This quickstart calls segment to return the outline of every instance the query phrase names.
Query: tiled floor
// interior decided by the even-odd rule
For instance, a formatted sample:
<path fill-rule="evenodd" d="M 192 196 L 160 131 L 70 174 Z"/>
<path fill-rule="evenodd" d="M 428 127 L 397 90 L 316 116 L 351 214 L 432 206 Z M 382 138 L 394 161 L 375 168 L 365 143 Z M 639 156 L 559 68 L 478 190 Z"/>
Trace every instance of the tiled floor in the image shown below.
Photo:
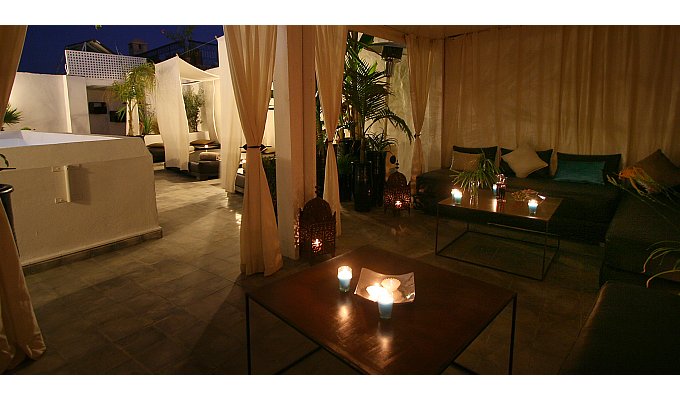
<path fill-rule="evenodd" d="M 244 288 L 264 284 L 309 267 L 307 262 L 285 260 L 284 268 L 268 279 L 258 275 L 245 278 L 239 271 L 239 228 L 242 199 L 241 195 L 227 195 L 216 180 L 202 181 L 161 170 L 156 172 L 157 203 L 163 238 L 27 276 L 34 307 L 49 350 L 40 360 L 26 362 L 12 372 L 20 374 L 245 374 L 246 370 Z M 396 217 L 377 209 L 369 213 L 355 213 L 347 202 L 342 213 L 343 235 L 337 240 L 338 254 L 365 244 L 370 244 L 517 291 L 518 295 L 517 328 L 514 371 L 520 374 L 553 374 L 557 372 L 594 302 L 598 288 L 597 276 L 602 254 L 602 248 L 563 241 L 559 256 L 542 282 L 435 256 L 433 251 L 435 218 L 416 211 Z M 313 347 L 311 343 L 257 306 L 253 306 L 253 328 L 254 368 L 256 373 L 272 373 Z M 506 369 L 510 312 L 509 307 L 468 349 L 456 362 L 481 374 L 502 374 Z M 323 350 L 289 371 L 295 374 L 339 374 L 353 372 Z M 451 367 L 446 373 L 463 373 L 462 369 Z M 446 229 L 461 228 L 454 222 L 449 222 Z"/>

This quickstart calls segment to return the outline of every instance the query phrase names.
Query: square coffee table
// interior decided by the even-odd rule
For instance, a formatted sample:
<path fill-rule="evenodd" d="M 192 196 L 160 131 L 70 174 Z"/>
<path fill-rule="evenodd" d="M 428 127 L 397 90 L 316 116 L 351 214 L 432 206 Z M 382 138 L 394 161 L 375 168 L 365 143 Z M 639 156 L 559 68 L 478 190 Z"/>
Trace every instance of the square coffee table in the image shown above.
<path fill-rule="evenodd" d="M 539 280 L 543 280 L 550 265 L 559 251 L 560 240 L 558 235 L 550 232 L 550 226 L 555 212 L 562 202 L 562 198 L 547 197 L 539 204 L 535 215 L 531 215 L 526 201 L 517 201 L 513 199 L 512 194 L 508 192 L 505 202 L 498 202 L 491 190 L 479 190 L 478 200 L 476 204 L 471 204 L 469 194 L 465 193 L 460 204 L 456 204 L 452 197 L 448 197 L 437 204 L 437 220 L 435 238 L 435 254 L 460 261 L 500 270 L 522 276 Z M 481 263 L 444 252 L 470 232 L 481 235 L 495 237 L 536 248 L 542 253 L 540 269 L 537 274 L 530 274 L 527 268 L 511 269 L 503 264 L 501 257 L 495 257 L 495 264 Z M 439 237 L 440 214 L 445 214 L 449 217 L 466 222 L 466 230 L 449 242 L 440 248 Z M 484 224 L 517 232 L 526 237 L 522 239 L 480 231 L 470 231 L 470 224 Z M 533 238 L 538 236 L 538 241 L 528 240 L 527 236 Z M 549 239 L 556 241 L 556 245 L 549 244 Z M 526 256 L 522 261 L 527 261 Z"/>
<path fill-rule="evenodd" d="M 360 373 L 375 374 L 438 374 L 443 372 L 508 305 L 512 302 L 512 322 L 509 343 L 509 362 L 508 373 L 512 373 L 517 294 L 513 291 L 454 273 L 384 250 L 369 246 L 364 246 L 318 264 L 281 280 L 246 292 L 246 314 L 248 373 L 252 373 L 250 314 L 250 301 L 255 302 L 315 343 L 319 347 L 287 367 L 284 371 L 320 349 L 325 350 Z M 391 319 L 381 321 L 376 303 L 354 294 L 362 267 L 382 274 L 397 275 L 414 272 L 416 299 L 410 303 L 394 304 Z M 343 265 L 349 265 L 353 271 L 349 293 L 343 293 L 338 289 L 337 268 Z"/>

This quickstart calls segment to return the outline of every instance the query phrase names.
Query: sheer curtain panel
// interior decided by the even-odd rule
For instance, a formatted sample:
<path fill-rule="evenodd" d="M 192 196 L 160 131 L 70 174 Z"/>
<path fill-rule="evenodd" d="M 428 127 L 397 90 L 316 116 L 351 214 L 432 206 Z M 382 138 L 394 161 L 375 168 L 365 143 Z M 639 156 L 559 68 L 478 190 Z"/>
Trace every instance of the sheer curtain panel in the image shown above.
<path fill-rule="evenodd" d="M 319 95 L 324 117 L 324 122 L 327 134 L 328 144 L 325 169 L 324 190 L 324 198 L 330 205 L 332 211 L 336 213 L 336 235 L 341 235 L 341 206 L 339 196 L 338 171 L 333 143 L 338 122 L 342 97 L 342 85 L 346 47 L 346 40 L 347 30 L 345 26 L 315 26 L 315 65 Z"/>
<path fill-rule="evenodd" d="M 42 335 L 35 316 L 32 303 L 19 260 L 19 256 L 9 222 L 4 207 L 0 206 L 0 373 L 15 367 L 27 356 L 32 359 L 38 359 L 45 352 L 46 348 Z M 4 116 L 10 94 L 23 48 L 27 26 L 0 26 L 0 55 L 4 61 L 0 65 L 0 105 Z"/>
<path fill-rule="evenodd" d="M 276 26 L 225 26 L 224 30 L 230 69 L 236 102 L 247 145 L 246 156 L 244 200 L 240 239 L 241 261 L 241 272 L 247 275 L 263 272 L 266 277 L 279 270 L 283 264 L 273 205 L 264 170 L 260 151 L 271 94 L 276 42 Z"/>
<path fill-rule="evenodd" d="M 410 90 L 415 139 L 413 149 L 411 172 L 411 183 L 412 193 L 415 189 L 415 183 L 416 177 L 422 173 L 423 157 L 422 144 L 420 138 L 427 106 L 433 55 L 432 51 L 433 43 L 431 39 L 424 38 L 409 34 L 406 38 L 410 86 Z"/>
<path fill-rule="evenodd" d="M 677 165 L 680 161 L 680 26 L 515 26 L 470 34 L 446 40 L 446 62 L 444 132 L 442 139 L 442 167 L 449 165 L 452 146 L 481 147 L 497 145 L 510 149 L 527 142 L 539 150 L 551 148 L 564 153 L 591 154 L 621 153 L 624 166 L 635 163 L 660 148 Z"/>

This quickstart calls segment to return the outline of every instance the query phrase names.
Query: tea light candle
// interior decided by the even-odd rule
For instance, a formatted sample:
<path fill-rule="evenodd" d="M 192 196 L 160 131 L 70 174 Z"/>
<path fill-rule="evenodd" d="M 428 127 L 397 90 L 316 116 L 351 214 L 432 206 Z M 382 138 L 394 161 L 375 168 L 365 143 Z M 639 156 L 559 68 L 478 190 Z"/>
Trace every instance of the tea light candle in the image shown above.
<path fill-rule="evenodd" d="M 452 189 L 451 193 L 454 199 L 456 204 L 460 204 L 462 199 L 462 192 L 458 189 Z"/>
<path fill-rule="evenodd" d="M 321 249 L 322 245 L 320 240 L 319 239 L 315 239 L 312 243 L 312 251 L 315 253 L 321 251 Z"/>
<path fill-rule="evenodd" d="M 497 184 L 493 184 L 492 187 L 494 197 L 495 196 L 497 195 Z"/>
<path fill-rule="evenodd" d="M 398 200 L 395 203 L 395 208 L 400 209 L 402 205 L 402 202 Z"/>
<path fill-rule="evenodd" d="M 378 296 L 378 302 L 379 314 L 381 319 L 390 319 L 392 314 L 393 303 L 394 301 L 392 293 L 386 290 L 385 290 Z"/>
<path fill-rule="evenodd" d="M 348 292 L 349 290 L 350 283 L 352 276 L 352 271 L 351 267 L 347 266 L 342 266 L 338 268 L 338 274 L 337 274 L 339 282 L 339 290 L 343 292 Z"/>
<path fill-rule="evenodd" d="M 533 199 L 532 199 L 528 201 L 528 206 L 530 215 L 535 215 L 537 210 L 538 204 L 537 200 Z"/>

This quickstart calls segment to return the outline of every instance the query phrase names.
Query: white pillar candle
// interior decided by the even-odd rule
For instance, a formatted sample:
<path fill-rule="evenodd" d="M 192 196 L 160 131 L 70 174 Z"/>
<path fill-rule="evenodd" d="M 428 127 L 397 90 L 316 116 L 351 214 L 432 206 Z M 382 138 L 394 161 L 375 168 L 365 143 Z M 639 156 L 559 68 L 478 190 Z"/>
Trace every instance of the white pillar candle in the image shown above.
<path fill-rule="evenodd" d="M 351 267 L 347 266 L 342 266 L 338 268 L 338 274 L 337 274 L 339 282 L 339 287 L 340 291 L 345 292 L 349 292 L 350 283 L 352 276 L 352 271 Z"/>
<path fill-rule="evenodd" d="M 532 199 L 528 201 L 528 206 L 530 215 L 535 215 L 537 210 L 538 204 L 537 200 L 533 199 Z"/>
<path fill-rule="evenodd" d="M 454 199 L 456 204 L 460 204 L 462 199 L 462 192 L 458 189 L 452 189 L 451 193 Z"/>
<path fill-rule="evenodd" d="M 390 319 L 392 314 L 393 303 L 394 301 L 392 293 L 386 290 L 384 290 L 378 298 L 378 302 L 379 314 L 381 319 Z"/>

